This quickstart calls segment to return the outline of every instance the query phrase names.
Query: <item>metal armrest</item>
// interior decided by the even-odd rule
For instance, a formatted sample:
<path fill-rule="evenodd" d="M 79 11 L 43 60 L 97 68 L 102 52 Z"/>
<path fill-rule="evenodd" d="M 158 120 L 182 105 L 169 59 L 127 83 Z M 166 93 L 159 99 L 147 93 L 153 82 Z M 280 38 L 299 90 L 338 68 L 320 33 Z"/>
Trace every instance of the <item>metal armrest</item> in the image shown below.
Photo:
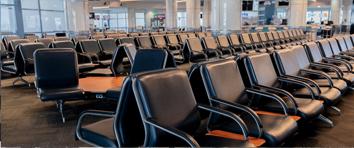
<path fill-rule="evenodd" d="M 213 113 L 224 116 L 225 117 L 227 117 L 236 122 L 239 126 L 241 128 L 244 139 L 244 140 L 248 140 L 248 130 L 246 125 L 240 117 L 231 112 L 220 109 L 213 107 L 202 105 L 198 105 L 198 109 L 201 109 L 207 111 L 211 113 Z"/>
<path fill-rule="evenodd" d="M 289 98 L 295 107 L 296 112 L 297 110 L 297 108 L 298 106 L 295 100 L 295 97 L 291 94 L 288 92 L 284 90 L 272 87 L 269 87 L 261 85 L 258 85 L 254 86 L 254 88 L 263 89 L 268 92 L 279 94 L 285 95 L 288 99 Z"/>
<path fill-rule="evenodd" d="M 91 64 L 93 62 L 91 57 L 83 53 L 77 53 L 77 55 L 82 57 L 88 59 Z"/>
<path fill-rule="evenodd" d="M 263 126 L 259 117 L 257 114 L 257 113 L 247 106 L 246 106 L 239 104 L 228 102 L 221 99 L 209 99 L 213 102 L 224 105 L 237 110 L 240 111 L 244 112 L 251 116 L 252 118 L 255 122 L 257 126 L 258 132 L 259 133 L 258 137 L 261 137 L 262 133 L 262 130 L 261 129 Z"/>
<path fill-rule="evenodd" d="M 314 70 L 308 69 L 301 69 L 300 72 L 309 73 L 307 74 L 312 74 L 324 77 L 325 78 L 326 78 L 330 85 L 330 87 L 333 87 L 333 82 L 330 76 L 325 73 L 321 71 Z M 316 87 L 320 87 L 315 82 L 311 80 L 313 82 L 318 86 Z"/>
<path fill-rule="evenodd" d="M 342 78 L 343 76 L 343 72 L 336 66 L 331 64 L 323 63 L 312 63 L 311 62 L 310 67 L 317 67 L 329 70 L 333 70 L 336 74 L 338 78 Z"/>
<path fill-rule="evenodd" d="M 166 126 L 161 124 L 150 118 L 144 120 L 144 122 L 159 129 L 179 138 L 183 140 L 187 143 L 192 147 L 200 147 L 196 140 L 193 137 L 186 133 L 177 129 Z"/>
<path fill-rule="evenodd" d="M 349 72 L 350 70 L 351 72 L 351 66 L 347 65 L 349 64 L 343 60 L 338 59 L 326 58 L 322 60 L 326 61 L 324 62 L 339 64 L 344 64 Z"/>
<path fill-rule="evenodd" d="M 300 81 L 301 81 L 310 85 L 311 86 L 315 87 L 316 91 L 317 91 L 317 94 L 321 94 L 321 92 L 320 88 L 318 84 L 312 80 L 305 77 L 297 76 L 285 75 L 284 78 L 294 79 Z"/>
<path fill-rule="evenodd" d="M 115 112 L 104 111 L 94 110 L 88 110 L 90 111 L 85 111 L 81 113 L 80 117 L 79 117 L 76 129 L 76 135 L 79 140 L 84 141 L 93 145 L 96 145 L 82 138 L 81 131 L 82 123 L 85 117 L 90 116 L 100 117 L 111 118 L 115 117 Z M 113 128 L 112 129 L 113 131 Z"/>
<path fill-rule="evenodd" d="M 315 96 L 315 94 L 312 89 L 311 86 L 306 83 L 296 80 L 287 78 L 278 78 L 279 81 L 288 83 L 295 84 L 297 85 L 306 87 L 311 94 L 312 99 L 313 99 L 317 98 Z"/>
<path fill-rule="evenodd" d="M 287 110 L 288 112 L 288 108 L 285 102 L 280 97 L 276 95 L 271 93 L 258 90 L 254 89 L 246 89 L 246 92 L 249 93 L 261 96 L 267 98 L 272 99 L 279 103 L 283 109 L 284 115 L 286 116 L 288 115 Z"/>
<path fill-rule="evenodd" d="M 339 55 L 335 55 L 336 59 L 338 56 L 338 58 L 346 60 L 353 60 L 353 57 L 346 55 L 342 53 Z"/>

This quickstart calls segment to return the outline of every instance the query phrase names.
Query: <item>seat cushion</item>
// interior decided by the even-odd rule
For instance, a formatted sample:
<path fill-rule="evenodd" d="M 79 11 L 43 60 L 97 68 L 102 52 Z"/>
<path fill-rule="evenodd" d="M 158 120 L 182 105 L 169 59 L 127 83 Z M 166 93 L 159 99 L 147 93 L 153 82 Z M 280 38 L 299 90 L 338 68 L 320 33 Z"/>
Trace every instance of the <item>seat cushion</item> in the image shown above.
<path fill-rule="evenodd" d="M 113 74 L 111 70 L 112 69 L 106 68 L 100 68 L 93 70 L 85 73 L 85 75 L 94 76 L 113 76 Z"/>
<path fill-rule="evenodd" d="M 354 81 L 354 74 L 346 72 L 344 72 L 343 79 L 343 80 L 353 83 Z M 330 76 L 332 77 L 330 78 L 337 78 L 337 77 L 336 73 L 332 72 L 330 72 L 326 73 Z"/>
<path fill-rule="evenodd" d="M 109 118 L 109 119 L 102 120 L 85 126 L 80 130 L 81 132 L 82 138 L 87 141 L 101 147 L 117 147 L 116 138 L 114 132 L 113 124 L 114 120 L 113 118 Z"/>
<path fill-rule="evenodd" d="M 16 74 L 17 73 L 17 69 L 15 65 L 14 65 L 8 64 L 10 65 L 3 65 L 1 69 L 2 69 L 3 72 L 11 73 L 12 74 Z"/>
<path fill-rule="evenodd" d="M 99 62 L 100 64 L 104 66 L 108 66 L 111 65 L 112 61 L 113 60 L 103 60 Z"/>
<path fill-rule="evenodd" d="M 298 109 L 299 115 L 303 118 L 307 119 L 311 119 L 318 116 L 324 110 L 323 101 L 319 100 L 314 100 L 307 98 L 295 98 L 295 100 L 298 105 Z"/>
<path fill-rule="evenodd" d="M 215 136 L 211 136 L 205 135 L 207 136 L 203 136 L 196 138 L 197 142 L 199 143 L 201 147 L 256 147 L 253 144 L 248 141 L 235 140 L 223 138 Z"/>
<path fill-rule="evenodd" d="M 80 64 L 78 65 L 80 73 L 81 72 L 86 72 L 91 71 L 97 68 L 98 66 L 98 64 L 86 63 L 82 64 Z"/>
<path fill-rule="evenodd" d="M 79 100 L 85 98 L 84 94 L 82 90 L 76 87 L 74 88 L 69 88 L 57 89 L 59 88 L 51 89 L 39 89 L 38 92 L 39 96 L 42 101 L 62 100 L 66 101 L 67 100 Z"/>
<path fill-rule="evenodd" d="M 320 87 L 321 93 L 319 96 L 320 96 L 320 98 L 325 100 L 327 104 L 328 103 L 336 103 L 341 95 L 341 93 L 338 89 L 334 88 L 326 87 Z M 302 88 L 297 90 L 292 94 L 295 96 L 310 98 L 311 97 L 310 93 L 307 88 Z M 317 92 L 315 88 L 313 86 L 312 89 L 315 93 Z"/>
<path fill-rule="evenodd" d="M 106 95 L 107 98 L 118 100 L 120 98 L 121 88 L 112 88 L 114 89 L 107 90 Z"/>
<path fill-rule="evenodd" d="M 347 86 L 347 84 L 344 80 L 338 79 L 332 79 L 333 85 L 333 86 L 341 91 L 342 91 L 346 90 Z M 327 79 L 316 79 L 314 80 L 319 86 L 324 87 L 328 87 L 329 85 L 329 83 Z"/>
<path fill-rule="evenodd" d="M 288 116 L 276 116 L 261 114 L 259 114 L 259 116 L 263 125 L 263 138 L 266 139 L 268 145 L 271 146 L 275 146 L 281 144 L 284 140 L 292 135 L 296 132 L 297 128 L 297 124 L 295 120 Z"/>

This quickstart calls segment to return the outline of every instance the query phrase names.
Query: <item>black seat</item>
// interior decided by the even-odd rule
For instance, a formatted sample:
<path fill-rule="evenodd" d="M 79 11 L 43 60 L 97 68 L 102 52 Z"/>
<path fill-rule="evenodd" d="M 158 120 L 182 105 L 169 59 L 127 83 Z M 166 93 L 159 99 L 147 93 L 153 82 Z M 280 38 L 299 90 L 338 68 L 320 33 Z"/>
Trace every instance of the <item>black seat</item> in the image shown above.
<path fill-rule="evenodd" d="M 283 49 L 283 47 L 281 47 L 275 39 L 272 32 L 266 32 L 267 37 L 269 42 L 272 44 L 272 48 L 275 50 Z"/>
<path fill-rule="evenodd" d="M 256 51 L 261 52 L 267 52 L 266 48 L 259 36 L 257 32 L 253 32 L 255 33 L 250 33 L 250 35 L 252 39 L 252 43 L 256 50 Z"/>
<path fill-rule="evenodd" d="M 135 38 L 129 37 L 121 37 L 116 40 L 116 45 L 126 44 L 124 43 L 128 44 L 131 44 L 136 45 L 134 39 Z"/>
<path fill-rule="evenodd" d="M 193 89 L 197 90 L 194 86 L 205 87 L 205 97 L 199 96 L 197 97 L 205 98 L 209 98 L 210 103 L 212 106 L 219 107 L 237 114 L 245 121 L 249 130 L 250 136 L 261 137 L 266 139 L 268 146 L 274 146 L 282 144 L 284 140 L 288 138 L 296 132 L 297 128 L 296 122 L 292 117 L 287 115 L 288 109 L 286 103 L 281 99 L 278 96 L 253 89 L 249 89 L 244 85 L 239 67 L 234 59 L 230 59 L 226 60 L 222 60 L 204 63 L 203 63 L 197 68 L 192 71 L 197 74 L 190 74 L 191 81 Z M 255 100 L 253 100 L 251 96 L 257 96 L 261 99 L 272 101 L 277 103 L 283 110 L 282 114 L 275 114 L 277 113 L 259 110 L 259 106 L 263 106 L 261 104 L 257 104 Z M 217 122 L 219 126 L 214 127 L 238 133 L 240 131 L 233 130 L 232 126 L 226 126 L 229 122 L 226 120 L 222 120 Z M 202 84 L 197 84 L 199 78 L 197 78 L 198 72 L 202 80 L 198 82 Z M 197 100 L 199 103 L 208 101 Z M 195 94 L 199 94 L 202 92 L 195 92 Z M 218 119 L 218 116 L 212 117 Z M 201 91 L 201 88 L 197 89 Z M 294 118 L 299 118 L 295 116 Z"/>
<path fill-rule="evenodd" d="M 327 60 L 322 56 L 322 52 L 316 43 L 312 42 L 309 42 L 305 44 L 305 48 L 306 47 L 310 58 L 312 63 L 320 65 L 324 65 L 324 66 L 328 67 L 326 73 L 333 78 L 342 79 L 346 81 L 348 85 L 348 86 L 353 87 L 354 81 L 354 75 L 350 72 L 342 71 L 338 65 L 335 63 L 342 64 L 336 61 Z"/>
<path fill-rule="evenodd" d="M 320 86 L 315 82 L 310 79 L 304 77 L 304 74 L 314 74 L 314 72 L 312 71 L 301 69 L 300 64 L 297 57 L 297 53 L 290 49 L 286 50 L 285 48 L 285 50 L 277 51 L 273 53 L 273 57 L 276 64 L 278 73 L 279 73 L 280 77 L 283 77 L 292 79 L 306 83 L 314 90 L 316 96 L 317 96 L 326 102 L 324 103 L 329 106 L 333 106 L 340 100 L 341 92 L 333 86 L 333 81 L 328 77 L 329 81 L 332 81 L 332 85 L 328 86 Z M 307 90 L 309 88 L 304 88 L 295 91 L 291 94 L 293 94 L 297 97 L 311 97 L 311 93 Z M 325 75 L 320 75 L 323 77 L 327 77 Z M 302 48 L 302 46 L 299 47 Z"/>
<path fill-rule="evenodd" d="M 11 40 L 8 44 L 7 51 L 10 55 L 11 56 L 13 56 L 17 46 L 22 43 L 31 43 L 31 41 L 27 39 L 15 39 Z"/>
<path fill-rule="evenodd" d="M 10 50 L 8 49 L 7 49 L 9 45 L 9 44 L 12 40 L 19 39 L 20 39 L 20 37 L 16 35 L 7 35 L 2 38 L 2 42 L 8 52 Z M 16 50 L 15 48 L 14 50 Z"/>
<path fill-rule="evenodd" d="M 76 133 L 76 137 L 81 141 L 96 147 L 138 147 L 144 144 L 144 129 L 137 105 L 132 88 L 132 84 L 131 77 L 127 77 L 124 81 L 121 92 L 117 97 L 119 97 L 118 102 L 117 108 L 116 112 L 98 111 L 86 111 L 81 114 L 77 124 Z M 88 116 L 106 118 L 95 122 L 90 124 L 83 125 L 85 120 Z"/>
<path fill-rule="evenodd" d="M 203 47 L 201 43 L 200 39 L 196 38 L 189 38 L 191 39 L 186 39 L 185 46 L 184 44 L 183 50 L 183 54 L 185 61 L 185 63 L 189 62 L 193 62 L 196 63 L 201 61 L 205 61 L 208 60 L 208 56 L 204 53 Z"/>
<path fill-rule="evenodd" d="M 39 49 L 34 52 L 35 74 L 35 85 L 37 90 L 37 94 L 39 98 L 43 101 L 56 101 L 60 113 L 62 117 L 62 121 L 65 122 L 63 110 L 64 101 L 68 101 L 75 100 L 85 99 L 84 93 L 79 87 L 79 77 L 77 65 L 77 57 L 74 49 L 68 48 L 58 48 L 54 49 Z"/>
<path fill-rule="evenodd" d="M 240 54 L 245 51 L 245 50 L 242 44 L 241 43 L 239 38 L 237 34 L 232 34 L 228 36 L 228 39 L 232 48 L 235 49 L 235 54 Z"/>
<path fill-rule="evenodd" d="M 233 51 L 229 48 L 220 48 L 215 38 L 213 37 L 204 37 L 203 39 L 202 37 L 203 46 L 204 44 L 204 49 L 207 53 L 216 52 L 215 55 L 215 56 L 224 57 L 232 56 L 233 55 Z M 208 56 L 210 58 L 214 58 L 209 56 Z"/>
<path fill-rule="evenodd" d="M 304 71 L 302 76 L 304 76 L 311 79 L 316 82 L 319 86 L 326 87 L 334 87 L 341 91 L 343 95 L 348 87 L 347 83 L 343 80 L 339 78 L 335 78 L 330 76 L 326 74 L 328 71 L 333 71 L 333 68 L 327 66 L 321 65 L 314 63 L 311 62 L 310 56 L 307 52 L 306 50 L 306 46 L 295 46 L 292 48 L 292 52 L 296 55 L 297 61 L 301 70 Z"/>
<path fill-rule="evenodd" d="M 253 53 L 255 52 L 255 48 L 253 44 L 249 34 L 247 33 L 243 33 L 239 36 L 241 37 L 242 45 L 244 46 L 245 52 L 249 53 Z"/>
<path fill-rule="evenodd" d="M 247 140 L 248 136 L 248 131 L 246 126 L 242 120 L 233 113 L 207 106 L 197 105 L 185 71 L 172 69 L 150 72 L 135 75 L 133 79 L 133 88 L 146 132 L 144 147 L 165 146 L 186 146 L 197 147 L 201 146 L 208 147 L 251 147 L 255 146 Z M 235 127 L 239 127 L 243 135 L 243 139 L 237 140 L 228 139 L 210 135 L 206 135 L 205 129 L 198 133 L 197 131 L 201 125 L 200 110 L 206 111 L 226 117 L 233 120 Z"/>
<path fill-rule="evenodd" d="M 181 46 L 185 45 L 186 40 L 188 39 L 188 35 L 184 33 L 181 33 L 177 34 L 177 35 L 179 42 L 179 43 Z"/>
<path fill-rule="evenodd" d="M 97 40 L 93 39 L 89 39 L 91 40 L 83 40 L 79 42 L 79 49 L 76 50 L 79 50 L 79 53 L 82 53 L 91 58 L 91 60 L 93 63 L 97 63 L 101 65 L 103 69 L 104 68 L 108 67 L 111 63 L 111 60 L 104 57 L 100 56 L 102 52 L 100 51 L 102 51 L 99 44 Z"/>
<path fill-rule="evenodd" d="M 35 41 L 41 43 L 45 45 L 45 47 L 49 47 L 50 44 L 54 41 L 53 38 L 39 38 Z"/>
<path fill-rule="evenodd" d="M 326 40 L 321 40 L 317 42 L 322 50 L 323 56 L 324 56 L 323 61 L 326 62 L 330 63 L 335 64 L 343 71 L 345 72 L 349 72 L 353 73 L 354 71 L 354 67 L 353 69 L 354 63 L 351 63 L 351 57 L 341 56 L 340 54 L 340 50 L 337 41 L 333 38 Z"/>
<path fill-rule="evenodd" d="M 149 36 L 140 36 L 135 38 L 137 43 L 137 49 L 152 49 L 153 47 L 153 46 L 152 42 Z"/>
<path fill-rule="evenodd" d="M 303 88 L 305 85 L 312 94 L 314 94 L 312 89 L 305 83 L 291 79 L 287 78 L 279 78 L 273 66 L 273 64 L 270 55 L 266 53 L 262 53 L 264 54 L 252 55 L 247 57 L 243 59 L 244 66 L 245 66 L 248 77 L 251 82 L 252 87 L 257 89 L 262 90 L 276 94 L 283 98 L 291 110 L 290 114 L 295 114 L 301 116 L 301 120 L 310 120 L 318 117 L 325 118 L 321 114 L 323 110 L 323 101 L 317 100 L 314 96 L 310 98 L 300 98 L 294 97 L 292 93 L 298 88 Z M 281 110 L 274 107 L 273 103 L 265 102 L 263 101 L 265 107 L 277 111 Z M 297 84 L 299 86 L 293 86 Z"/>
<path fill-rule="evenodd" d="M 98 42 L 101 48 L 101 52 L 100 57 L 102 57 L 102 59 L 106 59 L 107 60 L 112 59 L 112 56 L 115 49 L 116 51 L 117 45 L 116 47 L 115 39 L 111 38 L 107 38 L 103 39 L 99 39 Z"/>
<path fill-rule="evenodd" d="M 76 53 L 78 57 L 78 64 L 79 72 L 82 73 L 88 72 L 94 70 L 99 67 L 99 64 L 96 64 L 92 63 L 91 58 L 84 54 L 80 53 Z M 69 41 L 55 41 L 51 43 L 49 47 L 52 48 L 68 48 L 75 49 L 75 46 L 73 42 Z"/>

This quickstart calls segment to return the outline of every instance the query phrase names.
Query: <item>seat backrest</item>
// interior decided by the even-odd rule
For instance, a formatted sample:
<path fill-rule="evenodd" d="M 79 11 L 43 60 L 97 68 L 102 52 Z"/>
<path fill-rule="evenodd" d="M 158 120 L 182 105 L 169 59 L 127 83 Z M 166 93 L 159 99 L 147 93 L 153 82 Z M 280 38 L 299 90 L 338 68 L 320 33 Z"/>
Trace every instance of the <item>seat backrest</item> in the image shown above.
<path fill-rule="evenodd" d="M 122 37 L 124 38 L 120 38 L 118 39 L 120 44 L 124 44 L 124 43 L 136 45 L 135 44 L 134 38 L 130 37 Z"/>
<path fill-rule="evenodd" d="M 206 63 L 201 66 L 202 67 L 201 71 L 200 71 L 203 76 L 203 81 L 209 98 L 214 99 L 221 99 L 226 101 L 235 103 L 239 102 L 240 97 L 245 89 L 239 68 L 236 61 L 233 59 L 229 59 L 225 60 L 220 60 Z"/>
<path fill-rule="evenodd" d="M 339 45 L 336 39 L 335 38 L 331 38 L 329 39 L 328 40 L 328 41 L 330 44 L 333 54 L 336 55 L 340 54 L 341 50 L 340 52 L 340 48 Z M 346 46 L 345 44 L 344 46 Z"/>
<path fill-rule="evenodd" d="M 353 44 L 351 40 L 351 38 L 348 34 L 348 36 L 345 36 L 344 39 L 346 43 L 348 51 L 349 50 L 353 50 Z"/>
<path fill-rule="evenodd" d="M 155 46 L 166 47 L 167 45 L 165 39 L 163 35 L 155 35 L 153 36 L 152 36 Z"/>
<path fill-rule="evenodd" d="M 18 39 L 22 39 L 18 36 L 16 35 L 8 35 L 4 36 L 2 40 L 5 47 L 6 48 L 8 48 L 9 44 L 12 40 Z"/>
<path fill-rule="evenodd" d="M 293 30 L 290 30 L 292 35 L 294 36 L 292 37 L 298 38 L 299 36 L 297 34 L 295 29 L 291 29 Z"/>
<path fill-rule="evenodd" d="M 312 62 L 321 62 L 323 58 L 322 53 L 320 49 L 316 43 L 314 42 L 308 42 L 310 43 L 306 43 L 305 45 L 307 52 L 308 53 L 310 58 Z"/>
<path fill-rule="evenodd" d="M 271 32 L 271 33 L 274 39 L 275 40 L 279 40 L 280 38 L 278 32 L 274 31 Z"/>
<path fill-rule="evenodd" d="M 268 32 L 266 33 L 269 41 L 274 41 L 274 36 L 273 38 L 272 32 Z"/>
<path fill-rule="evenodd" d="M 268 40 L 265 32 L 259 32 L 259 36 L 261 41 L 264 42 L 268 42 Z"/>
<path fill-rule="evenodd" d="M 285 38 L 288 39 L 290 38 L 289 31 L 288 30 L 284 30 L 283 33 Z"/>
<path fill-rule="evenodd" d="M 188 37 L 191 38 L 196 38 L 197 37 L 195 33 L 187 33 Z"/>
<path fill-rule="evenodd" d="M 230 47 L 230 44 L 226 36 L 225 35 L 221 35 L 217 37 L 218 42 L 220 46 L 220 47 L 225 48 L 226 48 Z"/>
<path fill-rule="evenodd" d="M 252 38 L 254 44 L 255 43 L 260 43 L 261 41 L 259 38 L 258 33 L 255 32 L 250 34 Z"/>
<path fill-rule="evenodd" d="M 131 74 L 148 71 L 156 70 L 165 68 L 167 60 L 168 54 L 166 50 L 160 49 L 149 49 L 145 50 L 140 50 L 136 53 L 131 71 Z"/>
<path fill-rule="evenodd" d="M 11 40 L 7 49 L 9 50 L 7 51 L 14 52 L 17 46 L 22 43 L 30 43 L 31 41 L 27 39 L 13 39 L 15 40 Z"/>
<path fill-rule="evenodd" d="M 187 44 L 188 47 L 191 52 L 195 51 L 199 52 L 203 52 L 203 47 L 199 38 L 190 38 L 186 40 Z"/>
<path fill-rule="evenodd" d="M 152 49 L 153 47 L 152 48 L 152 43 L 150 37 L 148 36 L 138 36 L 140 37 L 136 37 L 138 44 L 138 48 L 143 49 Z"/>
<path fill-rule="evenodd" d="M 215 39 L 213 38 L 215 37 L 206 37 L 202 38 L 203 43 L 205 48 L 208 49 L 215 49 L 215 51 L 218 47 L 218 45 Z"/>
<path fill-rule="evenodd" d="M 51 46 L 54 48 L 70 48 L 75 49 L 75 46 L 73 42 L 69 41 L 53 41 Z"/>
<path fill-rule="evenodd" d="M 67 37 L 56 37 L 55 36 L 54 41 L 68 41 L 71 40 Z"/>
<path fill-rule="evenodd" d="M 64 88 L 77 87 L 79 78 L 78 69 L 77 67 L 78 63 L 76 53 L 73 48 L 58 48 L 52 49 L 46 48 L 44 49 L 39 49 L 34 52 L 35 72 L 35 81 L 37 89 L 47 89 Z"/>
<path fill-rule="evenodd" d="M 135 147 L 142 146 L 144 142 L 145 133 L 142 121 L 134 94 L 132 86 L 132 79 L 129 75 L 124 81 L 121 90 L 120 96 L 117 107 L 115 119 L 115 131 L 117 138 L 118 143 L 118 147 Z"/>
<path fill-rule="evenodd" d="M 38 38 L 36 42 L 39 42 L 43 44 L 47 47 L 49 47 L 49 45 L 53 42 L 53 38 L 39 38 L 39 40 Z"/>
<path fill-rule="evenodd" d="M 289 49 L 286 49 L 282 50 L 275 51 L 273 55 L 279 74 L 284 75 L 297 75 L 301 69 L 299 64 L 297 60 L 296 53 L 292 51 L 294 50 Z"/>
<path fill-rule="evenodd" d="M 135 37 L 139 36 L 139 33 L 129 33 L 129 35 L 127 36 L 131 37 Z"/>
<path fill-rule="evenodd" d="M 331 45 L 329 41 L 330 40 L 324 39 L 321 40 L 317 42 L 319 43 L 321 50 L 322 48 L 322 52 L 325 57 L 332 57 L 334 55 L 332 49 L 331 50 Z"/>
<path fill-rule="evenodd" d="M 204 32 L 199 32 L 197 33 L 196 33 L 198 37 L 199 38 L 201 39 L 207 36 L 206 35 Z"/>
<path fill-rule="evenodd" d="M 73 40 L 75 43 L 75 44 L 83 40 L 87 40 L 89 38 L 86 36 L 75 36 L 73 39 Z"/>
<path fill-rule="evenodd" d="M 152 119 L 163 125 L 177 129 L 187 133 L 193 135 L 200 125 L 200 116 L 197 108 L 197 104 L 186 72 L 182 70 L 170 69 L 166 70 L 137 74 L 133 80 L 133 89 L 139 108 L 143 120 Z M 163 140 L 164 132 L 160 132 L 155 128 L 148 124 L 145 124 L 146 133 L 147 141 L 153 146 L 154 146 L 164 142 L 158 140 Z"/>
<path fill-rule="evenodd" d="M 232 46 L 240 46 L 241 44 L 239 38 L 237 34 L 231 34 L 229 37 L 230 42 Z"/>
<path fill-rule="evenodd" d="M 344 37 L 338 37 L 334 39 L 338 40 L 337 41 L 341 51 L 347 51 L 348 49 L 348 48 L 345 41 Z M 333 46 L 332 47 L 333 49 Z"/>
<path fill-rule="evenodd" d="M 112 60 L 112 62 L 110 68 L 113 73 L 113 75 L 117 76 L 121 74 L 125 74 L 130 73 L 131 69 L 132 64 L 133 66 L 135 56 L 137 51 L 135 45 L 131 44 L 124 43 L 124 44 L 119 45 L 116 50 L 113 51 Z M 126 63 L 123 63 L 124 58 L 128 58 L 129 60 L 130 66 L 123 65 Z"/>
<path fill-rule="evenodd" d="M 251 55 L 245 58 L 245 65 L 247 69 L 250 78 L 254 84 L 257 84 L 267 86 L 271 86 L 276 82 L 278 77 L 273 65 L 270 55 L 266 53 L 261 53 L 263 54 L 259 54 Z"/>
<path fill-rule="evenodd" d="M 184 44 L 188 38 L 188 36 L 189 35 L 182 33 L 177 35 L 179 39 L 179 42 L 182 44 Z"/>
<path fill-rule="evenodd" d="M 106 38 L 104 39 L 99 39 L 98 42 L 103 52 L 104 51 L 109 52 L 109 53 L 113 53 L 113 51 L 117 48 L 116 45 L 115 40 L 112 38 Z"/>
<path fill-rule="evenodd" d="M 96 54 L 100 52 L 101 50 L 97 41 L 98 40 L 92 39 L 88 39 L 90 40 L 84 40 L 80 41 L 80 46 L 83 51 L 87 53 L 94 54 Z"/>
<path fill-rule="evenodd" d="M 252 41 L 248 33 L 242 33 L 241 35 L 243 43 L 244 44 L 252 44 Z"/>
<path fill-rule="evenodd" d="M 213 32 L 207 32 L 205 33 L 207 37 L 209 37 L 213 36 L 212 33 Z"/>
<path fill-rule="evenodd" d="M 284 32 L 282 31 L 278 31 L 279 39 L 285 40 L 283 39 L 285 39 Z"/>
<path fill-rule="evenodd" d="M 21 43 L 23 44 L 18 45 L 19 50 L 21 54 L 23 61 L 25 65 L 24 66 L 24 72 L 28 73 L 32 73 L 34 70 L 33 64 L 34 66 L 33 56 L 34 52 L 38 49 L 45 48 L 47 48 L 44 44 L 40 43 Z"/>
<path fill-rule="evenodd" d="M 304 46 L 295 46 L 291 48 L 294 53 L 296 56 L 298 62 L 301 69 L 305 69 L 309 67 L 310 65 L 310 58 Z"/>
<path fill-rule="evenodd" d="M 168 43 L 171 44 L 178 44 L 179 43 L 178 40 L 177 36 L 174 34 L 168 34 L 166 35 Z"/>
<path fill-rule="evenodd" d="M 5 51 L 5 47 L 1 41 L 0 44 L 0 51 Z"/>
<path fill-rule="evenodd" d="M 25 39 L 27 39 L 31 41 L 31 42 L 35 42 L 38 38 L 38 36 L 32 35 L 28 35 L 30 36 L 25 36 Z"/>
<path fill-rule="evenodd" d="M 90 37 L 92 38 L 90 39 L 95 39 L 96 40 L 105 38 L 105 36 L 103 35 L 94 35 Z"/>

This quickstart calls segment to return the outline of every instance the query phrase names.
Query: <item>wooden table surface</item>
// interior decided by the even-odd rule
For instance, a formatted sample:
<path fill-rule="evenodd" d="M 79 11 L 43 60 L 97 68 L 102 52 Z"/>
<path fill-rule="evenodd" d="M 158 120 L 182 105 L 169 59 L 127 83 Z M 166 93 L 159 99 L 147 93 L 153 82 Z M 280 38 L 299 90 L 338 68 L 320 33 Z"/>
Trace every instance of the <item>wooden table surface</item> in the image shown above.
<path fill-rule="evenodd" d="M 125 78 L 124 76 L 119 76 L 121 77 L 88 77 L 79 79 L 79 87 L 85 91 L 85 92 L 98 93 L 104 93 L 108 90 L 113 88 L 117 88 L 121 87 Z"/>

